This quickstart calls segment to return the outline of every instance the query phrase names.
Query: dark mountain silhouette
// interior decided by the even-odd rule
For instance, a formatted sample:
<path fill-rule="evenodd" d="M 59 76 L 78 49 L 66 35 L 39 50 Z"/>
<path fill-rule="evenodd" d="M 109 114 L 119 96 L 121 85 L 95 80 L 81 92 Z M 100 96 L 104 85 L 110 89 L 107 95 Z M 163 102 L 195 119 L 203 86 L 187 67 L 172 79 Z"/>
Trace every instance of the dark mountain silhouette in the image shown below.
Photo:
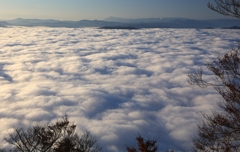
<path fill-rule="evenodd" d="M 0 21 L 0 27 L 5 27 L 11 24 L 7 23 L 9 22 L 4 21 Z"/>
<path fill-rule="evenodd" d="M 225 27 L 222 29 L 240 29 L 240 27 L 238 26 L 234 26 L 230 27 Z"/>
<path fill-rule="evenodd" d="M 56 20 L 48 19 L 50 20 L 32 19 L 26 19 L 18 18 L 13 20 L 9 20 L 0 22 L 0 26 L 26 26 L 30 27 L 35 26 L 58 27 L 76 28 L 83 27 L 98 27 L 96 28 L 103 27 L 114 28 L 118 27 L 147 28 L 210 28 L 208 27 L 215 28 L 220 28 L 227 27 L 240 26 L 240 20 L 232 19 L 226 19 L 204 20 L 198 20 L 183 18 L 156 18 L 134 19 L 125 19 L 113 17 L 110 17 L 104 20 L 91 20 L 69 21 L 64 21 Z"/>
<path fill-rule="evenodd" d="M 111 22 L 115 22 L 130 23 L 146 23 L 155 22 L 159 22 L 160 20 L 160 18 L 150 18 L 136 19 L 127 19 L 115 17 L 110 16 L 112 17 L 109 17 L 103 20 L 106 21 Z"/>
<path fill-rule="evenodd" d="M 0 24 L 3 25 L 9 25 L 9 23 L 5 21 L 0 21 Z"/>
<path fill-rule="evenodd" d="M 110 17 L 103 20 L 108 21 L 110 21 L 127 23 L 134 24 L 144 24 L 150 26 L 156 26 L 156 24 L 167 27 L 176 28 L 204 28 L 209 27 L 218 28 L 236 26 L 240 26 L 240 21 L 236 19 L 222 19 L 204 20 L 198 20 L 183 18 L 152 18 L 134 19 L 126 19 L 114 17 Z"/>
<path fill-rule="evenodd" d="M 7 22 L 14 26 L 29 26 L 27 27 L 38 26 L 55 27 L 70 27 L 68 28 L 75 27 L 94 27 L 111 26 L 115 26 L 123 24 L 121 23 L 110 22 L 98 20 L 89 20 L 71 21 L 67 21 L 53 20 L 49 20 L 31 19 L 27 19 L 17 18 L 19 19 L 9 20 L 5 21 Z"/>
<path fill-rule="evenodd" d="M 134 30 L 139 29 L 134 27 L 118 26 L 105 26 L 103 27 L 98 28 L 101 29 L 121 29 Z"/>

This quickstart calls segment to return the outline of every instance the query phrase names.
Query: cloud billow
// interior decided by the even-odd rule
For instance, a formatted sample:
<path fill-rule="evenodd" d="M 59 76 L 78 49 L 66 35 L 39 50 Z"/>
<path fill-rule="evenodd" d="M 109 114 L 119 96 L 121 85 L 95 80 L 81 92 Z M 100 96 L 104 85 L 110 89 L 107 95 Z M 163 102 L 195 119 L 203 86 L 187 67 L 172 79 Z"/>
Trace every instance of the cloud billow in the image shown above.
<path fill-rule="evenodd" d="M 27 126 L 40 123 L 47 123 L 55 121 L 65 114 L 69 114 L 69 119 L 77 124 L 78 131 L 81 132 L 87 129 L 97 136 L 105 151 L 118 152 L 124 151 L 125 144 L 133 145 L 136 134 L 141 133 L 144 137 L 156 137 L 160 144 L 160 149 L 173 148 L 187 150 L 192 147 L 191 136 L 196 130 L 196 125 L 201 118 L 201 112 L 210 112 L 210 108 L 217 108 L 215 103 L 220 100 L 220 96 L 212 88 L 204 89 L 188 85 L 187 80 L 187 74 L 194 69 L 203 66 L 205 62 L 210 61 L 220 54 L 231 48 L 240 33 L 236 30 L 227 30 L 215 29 L 211 30 L 181 29 L 144 29 L 131 31 L 125 30 L 108 30 L 84 28 L 75 29 L 67 28 L 16 28 L 2 28 L 0 42 L 0 82 L 1 86 L 0 93 L 1 138 L 7 135 L 11 128 L 18 126 Z"/>

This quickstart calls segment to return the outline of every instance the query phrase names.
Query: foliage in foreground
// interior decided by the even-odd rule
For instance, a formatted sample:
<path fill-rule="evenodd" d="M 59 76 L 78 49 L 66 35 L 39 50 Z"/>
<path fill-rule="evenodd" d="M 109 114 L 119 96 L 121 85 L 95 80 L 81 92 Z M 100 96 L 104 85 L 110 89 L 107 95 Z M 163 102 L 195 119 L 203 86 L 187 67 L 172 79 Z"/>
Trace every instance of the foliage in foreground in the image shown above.
<path fill-rule="evenodd" d="M 14 132 L 9 134 L 9 137 L 5 138 L 5 141 L 13 145 L 13 148 L 7 151 L 29 152 L 100 152 L 102 148 L 97 145 L 97 139 L 93 136 L 87 130 L 83 135 L 79 135 L 75 132 L 76 126 L 75 124 L 70 124 L 66 115 L 61 121 L 57 121 L 56 124 L 43 126 L 39 125 L 33 126 L 26 129 L 22 128 L 16 128 Z M 6 151 L 8 150 L 1 150 Z"/>
<path fill-rule="evenodd" d="M 143 137 L 140 135 L 139 134 L 136 138 L 136 140 L 138 144 L 138 148 L 139 152 L 157 152 L 158 148 L 157 141 L 155 140 L 149 140 L 149 139 L 145 141 Z M 127 152 L 137 152 L 137 148 L 133 147 L 126 146 L 126 148 Z"/>
<path fill-rule="evenodd" d="M 157 140 L 153 139 L 149 139 L 145 140 L 140 134 L 134 139 L 137 141 L 137 148 L 135 147 L 126 146 L 126 148 L 127 152 L 138 152 L 139 149 L 139 152 L 156 152 L 158 151 L 158 147 Z M 164 152 L 175 152 L 174 150 L 170 149 L 171 150 L 167 150 Z"/>
<path fill-rule="evenodd" d="M 209 83 L 203 80 L 202 74 L 201 70 L 189 75 L 190 81 L 191 84 L 195 84 L 201 87 L 213 86 L 222 97 L 223 98 L 218 105 L 223 111 L 218 111 L 212 110 L 212 115 L 204 114 L 204 119 L 201 125 L 198 126 L 198 136 L 194 137 L 193 141 L 194 145 L 194 151 L 206 151 L 204 152 L 220 151 L 235 152 L 240 150 L 240 42 L 237 48 L 233 49 L 228 53 L 223 56 L 219 56 L 217 60 L 207 64 L 206 65 L 209 70 L 212 71 L 215 76 L 215 83 Z"/>
<path fill-rule="evenodd" d="M 204 81 L 202 75 L 203 74 L 202 70 L 196 71 L 192 74 L 188 75 L 190 79 L 190 84 L 197 85 L 203 88 L 210 86 L 214 87 L 216 90 L 223 98 L 218 105 L 223 111 L 218 111 L 212 110 L 212 115 L 203 114 L 204 119 L 201 125 L 198 126 L 198 131 L 197 135 L 193 139 L 194 147 L 193 151 L 200 152 L 198 151 L 211 152 L 217 151 L 231 152 L 240 151 L 240 42 L 237 48 L 232 49 L 231 51 L 223 56 L 220 56 L 214 61 L 206 64 L 207 68 L 215 75 L 215 82 L 211 83 Z M 212 4 L 208 3 L 208 7 L 214 11 L 224 15 L 233 17 L 240 18 L 240 0 L 215 0 L 216 6 Z"/>
<path fill-rule="evenodd" d="M 208 6 L 210 9 L 223 15 L 229 16 L 233 17 L 238 18 L 240 19 L 240 1 L 238 0 L 214 0 L 216 4 L 215 6 L 209 2 L 208 5 Z"/>

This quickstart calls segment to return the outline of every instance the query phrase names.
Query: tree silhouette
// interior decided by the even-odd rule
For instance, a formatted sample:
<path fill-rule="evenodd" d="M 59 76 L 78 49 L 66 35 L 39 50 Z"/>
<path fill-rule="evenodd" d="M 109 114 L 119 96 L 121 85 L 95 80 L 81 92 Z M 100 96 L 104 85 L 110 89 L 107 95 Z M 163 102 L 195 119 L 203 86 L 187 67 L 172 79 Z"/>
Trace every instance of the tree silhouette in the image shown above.
<path fill-rule="evenodd" d="M 214 0 L 216 4 L 216 6 L 215 6 L 209 2 L 208 5 L 208 7 L 212 10 L 224 15 L 228 16 L 237 17 L 235 18 L 240 18 L 240 1 L 238 0 Z"/>
<path fill-rule="evenodd" d="M 207 68 L 215 75 L 215 82 L 211 83 L 208 82 L 203 79 L 203 73 L 201 69 L 189 75 L 189 83 L 193 85 L 197 85 L 203 88 L 206 87 L 211 86 L 215 88 L 217 92 L 221 95 L 223 99 L 219 102 L 218 106 L 223 110 L 219 112 L 219 111 L 212 110 L 212 115 L 203 114 L 203 119 L 202 125 L 198 125 L 198 131 L 197 135 L 193 139 L 194 146 L 193 151 L 199 152 L 197 151 L 211 152 L 215 151 L 232 152 L 240 151 L 240 43 L 238 43 L 238 47 L 233 49 L 228 53 L 223 56 L 219 56 L 216 60 L 206 64 Z M 236 0 L 215 0 L 216 6 L 212 4 L 208 3 L 208 7 L 213 10 L 221 14 L 238 18 L 240 18 L 240 1 Z"/>
<path fill-rule="evenodd" d="M 136 139 L 138 143 L 138 150 L 141 152 L 157 152 L 158 148 L 157 141 L 155 140 L 146 140 L 145 142 L 144 138 L 140 135 L 139 134 L 136 138 Z M 127 152 L 137 152 L 137 149 L 134 147 L 130 147 L 126 146 L 126 148 Z"/>
<path fill-rule="evenodd" d="M 214 87 L 223 98 L 218 105 L 221 109 L 223 110 L 219 112 L 212 109 L 212 115 L 203 114 L 204 119 L 202 124 L 198 126 L 198 136 L 195 136 L 193 140 L 194 146 L 194 151 L 207 151 L 205 152 L 220 151 L 235 152 L 240 150 L 240 56 L 240 42 L 237 48 L 233 49 L 228 53 L 223 56 L 219 56 L 216 61 L 211 62 L 206 64 L 207 68 L 212 71 L 215 76 L 215 83 L 209 83 L 203 80 L 202 74 L 201 70 L 189 75 L 190 81 L 189 79 L 190 84 L 195 84 L 203 88 L 210 86 Z"/>
<path fill-rule="evenodd" d="M 37 125 L 26 129 L 22 128 L 16 128 L 14 132 L 9 134 L 9 137 L 5 138 L 5 141 L 13 145 L 13 149 L 8 151 L 29 152 L 100 152 L 102 148 L 97 145 L 97 141 L 95 137 L 91 135 L 89 131 L 86 131 L 83 135 L 79 135 L 75 132 L 76 128 L 76 124 L 70 124 L 68 120 L 67 116 L 64 116 L 62 120 L 58 121 L 52 125 L 44 125 L 46 126 Z"/>

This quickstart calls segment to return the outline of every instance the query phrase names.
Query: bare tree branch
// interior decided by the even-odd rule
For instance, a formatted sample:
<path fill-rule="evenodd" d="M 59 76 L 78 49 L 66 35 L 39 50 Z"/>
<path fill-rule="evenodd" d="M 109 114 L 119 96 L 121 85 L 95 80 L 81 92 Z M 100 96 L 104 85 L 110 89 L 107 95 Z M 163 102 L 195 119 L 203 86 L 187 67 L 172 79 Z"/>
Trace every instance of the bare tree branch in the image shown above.
<path fill-rule="evenodd" d="M 230 16 L 238 18 L 240 18 L 240 1 L 238 0 L 214 0 L 216 4 L 215 6 L 209 2 L 208 5 L 208 7 L 212 10 L 217 12 L 223 15 Z"/>
<path fill-rule="evenodd" d="M 219 56 L 216 60 L 206 64 L 207 68 L 215 75 L 215 83 L 209 83 L 203 80 L 202 74 L 202 70 L 196 71 L 192 74 L 189 74 L 189 83 L 193 85 L 197 85 L 201 87 L 206 87 L 211 86 L 215 88 L 218 93 L 222 96 L 223 100 L 220 101 L 218 105 L 223 111 L 218 112 L 213 110 L 211 115 L 204 114 L 204 119 L 198 127 L 198 131 L 197 135 L 193 139 L 194 147 L 193 151 L 198 152 L 219 152 L 217 151 L 233 152 L 240 151 L 240 42 L 238 48 L 233 49 L 228 53 L 223 56 Z"/>
<path fill-rule="evenodd" d="M 52 125 L 48 125 L 42 126 L 39 125 L 27 128 L 27 129 L 20 128 L 16 128 L 14 132 L 9 134 L 9 137 L 5 138 L 5 141 L 13 145 L 13 147 L 10 151 L 33 152 L 71 152 L 69 151 L 76 152 L 100 152 L 102 149 L 97 143 L 96 137 L 92 136 L 88 130 L 82 135 L 79 136 L 75 131 L 77 126 L 74 124 L 70 124 L 66 115 L 65 117 L 64 115 L 63 120 L 59 121 Z M 1 151 L 5 151 L 2 148 Z"/>

